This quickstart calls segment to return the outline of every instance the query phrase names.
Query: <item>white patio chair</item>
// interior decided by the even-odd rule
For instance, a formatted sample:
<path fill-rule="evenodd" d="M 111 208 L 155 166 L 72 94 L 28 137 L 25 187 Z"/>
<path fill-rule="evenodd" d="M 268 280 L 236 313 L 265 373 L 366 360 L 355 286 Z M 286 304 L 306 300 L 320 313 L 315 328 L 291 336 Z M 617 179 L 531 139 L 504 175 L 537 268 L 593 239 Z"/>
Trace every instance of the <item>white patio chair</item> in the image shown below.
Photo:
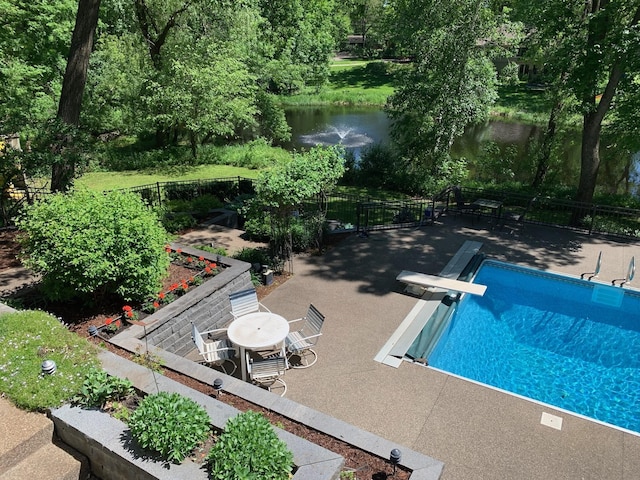
<path fill-rule="evenodd" d="M 212 366 L 219 366 L 225 374 L 232 375 L 235 371 L 237 367 L 235 363 L 232 359 L 236 356 L 237 352 L 229 340 L 224 335 L 227 329 L 216 329 L 203 332 L 199 332 L 196 326 L 192 322 L 192 338 L 196 346 L 199 353 L 203 358 L 203 363 Z M 232 368 L 229 372 L 225 366 L 225 362 L 231 364 Z"/>
<path fill-rule="evenodd" d="M 287 390 L 287 386 L 281 377 L 285 374 L 287 367 L 287 360 L 285 356 L 280 356 L 272 358 L 254 359 L 247 353 L 247 370 L 251 382 L 266 389 L 271 392 L 275 385 L 279 386 L 276 388 L 283 389 L 279 396 L 284 396 Z"/>
<path fill-rule="evenodd" d="M 290 324 L 295 322 L 304 321 L 303 325 L 299 330 L 291 332 L 287 335 L 285 342 L 289 364 L 293 368 L 307 368 L 316 363 L 318 357 L 313 348 L 316 344 L 321 333 L 322 326 L 325 318 L 316 308 L 313 304 L 310 304 L 306 316 L 289 322 Z M 295 362 L 291 361 L 292 357 L 298 357 L 299 361 Z"/>
<path fill-rule="evenodd" d="M 228 294 L 231 307 L 231 312 L 234 318 L 234 319 L 247 314 L 262 311 L 270 312 L 270 310 L 263 305 L 258 300 L 256 289 L 248 289 Z"/>

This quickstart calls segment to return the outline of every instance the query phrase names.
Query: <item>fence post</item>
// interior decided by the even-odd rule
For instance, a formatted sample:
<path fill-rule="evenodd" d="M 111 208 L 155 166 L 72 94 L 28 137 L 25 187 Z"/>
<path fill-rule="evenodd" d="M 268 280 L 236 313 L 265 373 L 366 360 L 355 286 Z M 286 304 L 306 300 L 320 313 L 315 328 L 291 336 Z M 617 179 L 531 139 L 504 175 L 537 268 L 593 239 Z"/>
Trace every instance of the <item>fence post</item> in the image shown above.
<path fill-rule="evenodd" d="M 592 234 L 595 221 L 595 218 L 598 207 L 597 205 L 593 205 L 592 208 L 591 215 L 591 219 L 589 229 L 589 235 L 591 235 Z"/>
<path fill-rule="evenodd" d="M 356 204 L 356 231 L 357 233 L 360 232 L 360 224 L 361 206 L 361 202 L 358 200 Z"/>
<path fill-rule="evenodd" d="M 162 202 L 160 186 L 160 182 L 156 182 L 157 191 L 158 205 L 158 206 L 162 206 Z"/>

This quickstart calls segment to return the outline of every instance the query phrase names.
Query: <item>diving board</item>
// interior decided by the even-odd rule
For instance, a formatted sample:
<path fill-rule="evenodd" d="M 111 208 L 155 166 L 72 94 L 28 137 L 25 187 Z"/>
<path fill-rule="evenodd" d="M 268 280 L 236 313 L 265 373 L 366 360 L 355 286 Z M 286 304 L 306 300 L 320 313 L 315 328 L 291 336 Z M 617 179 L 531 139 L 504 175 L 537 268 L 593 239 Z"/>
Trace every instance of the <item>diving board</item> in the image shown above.
<path fill-rule="evenodd" d="M 403 270 L 395 279 L 401 282 L 419 286 L 425 288 L 432 287 L 476 295 L 483 296 L 487 287 L 483 285 L 446 278 L 438 276 L 425 274 Z"/>

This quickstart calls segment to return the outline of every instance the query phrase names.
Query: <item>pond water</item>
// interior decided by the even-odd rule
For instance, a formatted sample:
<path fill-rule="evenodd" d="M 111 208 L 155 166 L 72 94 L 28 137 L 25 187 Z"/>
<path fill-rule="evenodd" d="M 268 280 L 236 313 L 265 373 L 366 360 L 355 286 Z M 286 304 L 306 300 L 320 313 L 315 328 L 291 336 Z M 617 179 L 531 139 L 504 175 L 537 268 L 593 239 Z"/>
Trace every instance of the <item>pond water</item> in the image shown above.
<path fill-rule="evenodd" d="M 292 130 L 292 140 L 283 146 L 290 149 L 304 149 L 318 144 L 325 145 L 333 145 L 340 144 L 353 151 L 357 159 L 367 146 L 377 143 L 385 144 L 389 141 L 390 121 L 382 109 L 375 107 L 300 107 L 287 109 L 286 114 L 287 121 Z M 452 148 L 452 154 L 456 157 L 466 157 L 473 163 L 481 153 L 483 147 L 489 142 L 494 142 L 500 150 L 503 159 L 509 158 L 509 169 L 514 172 L 514 180 L 530 181 L 535 171 L 535 165 L 528 154 L 531 143 L 542 141 L 544 128 L 534 125 L 492 119 L 484 124 L 469 127 L 461 138 L 457 139 Z M 567 184 L 577 183 L 577 173 L 580 168 L 580 133 L 575 131 L 562 134 L 564 147 L 559 164 L 555 166 L 549 181 Z M 601 171 L 598 182 L 605 185 L 616 181 L 607 177 L 606 172 Z M 472 177 L 475 172 L 471 169 Z"/>

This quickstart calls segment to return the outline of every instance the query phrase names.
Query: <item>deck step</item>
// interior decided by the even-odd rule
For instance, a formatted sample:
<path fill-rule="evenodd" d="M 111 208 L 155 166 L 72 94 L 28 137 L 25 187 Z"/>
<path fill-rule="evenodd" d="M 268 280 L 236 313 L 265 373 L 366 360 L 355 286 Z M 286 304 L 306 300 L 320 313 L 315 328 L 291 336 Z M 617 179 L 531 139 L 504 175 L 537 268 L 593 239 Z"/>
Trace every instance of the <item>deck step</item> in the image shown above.
<path fill-rule="evenodd" d="M 90 471 L 89 464 L 86 458 L 65 445 L 58 446 L 54 442 L 54 424 L 45 414 L 29 412 L 19 409 L 6 399 L 0 399 L 0 451 L 0 480 L 20 480 L 32 478 L 42 480 L 77 480 L 87 478 Z"/>

